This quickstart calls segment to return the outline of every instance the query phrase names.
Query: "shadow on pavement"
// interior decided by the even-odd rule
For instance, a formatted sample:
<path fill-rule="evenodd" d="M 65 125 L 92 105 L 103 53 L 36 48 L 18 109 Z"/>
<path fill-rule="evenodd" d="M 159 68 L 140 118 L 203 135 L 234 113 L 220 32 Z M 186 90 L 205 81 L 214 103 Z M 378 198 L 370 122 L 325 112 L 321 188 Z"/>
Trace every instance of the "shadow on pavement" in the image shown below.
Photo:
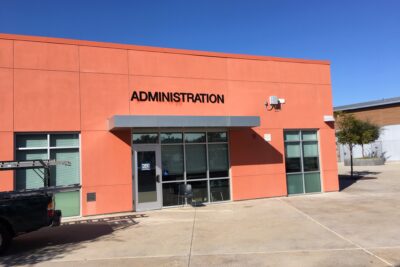
<path fill-rule="evenodd" d="M 0 264 L 6 266 L 10 266 L 31 264 L 35 264 L 46 261 L 63 258 L 65 254 L 84 247 L 88 244 L 97 240 L 111 237 L 115 231 L 126 229 L 139 223 L 135 219 L 148 216 L 141 214 L 139 215 L 116 216 L 102 219 L 91 219 L 65 223 L 58 227 L 49 227 L 41 229 L 37 231 L 22 235 L 14 239 L 10 249 L 7 253 L 0 258 Z"/>
<path fill-rule="evenodd" d="M 342 191 L 351 186 L 360 180 L 370 180 L 379 179 L 375 176 L 368 176 L 371 175 L 375 175 L 380 174 L 380 172 L 362 171 L 357 171 L 359 172 L 354 172 L 354 176 L 352 177 L 349 175 L 339 175 L 339 190 Z"/>

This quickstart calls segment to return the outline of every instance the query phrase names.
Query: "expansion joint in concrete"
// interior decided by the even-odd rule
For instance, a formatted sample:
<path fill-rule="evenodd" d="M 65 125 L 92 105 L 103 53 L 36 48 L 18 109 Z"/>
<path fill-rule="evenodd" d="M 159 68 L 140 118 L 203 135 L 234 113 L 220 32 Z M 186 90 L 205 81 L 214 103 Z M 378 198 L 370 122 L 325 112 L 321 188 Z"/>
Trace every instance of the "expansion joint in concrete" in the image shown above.
<path fill-rule="evenodd" d="M 360 249 L 366 253 L 376 258 L 389 266 L 393 266 L 394 267 L 395 265 L 389 262 L 375 254 L 366 248 L 365 248 L 358 244 L 345 237 L 332 229 L 318 221 L 309 215 L 292 205 L 286 201 L 282 199 L 277 200 L 281 201 L 294 210 L 298 213 L 315 223 L 319 225 L 321 227 L 347 242 L 356 247 Z"/>
<path fill-rule="evenodd" d="M 191 261 L 192 247 L 193 243 L 194 233 L 196 218 L 197 209 L 195 206 L 194 211 L 194 216 L 193 220 L 192 229 L 191 239 L 189 252 L 188 259 L 188 267 L 190 266 Z"/>

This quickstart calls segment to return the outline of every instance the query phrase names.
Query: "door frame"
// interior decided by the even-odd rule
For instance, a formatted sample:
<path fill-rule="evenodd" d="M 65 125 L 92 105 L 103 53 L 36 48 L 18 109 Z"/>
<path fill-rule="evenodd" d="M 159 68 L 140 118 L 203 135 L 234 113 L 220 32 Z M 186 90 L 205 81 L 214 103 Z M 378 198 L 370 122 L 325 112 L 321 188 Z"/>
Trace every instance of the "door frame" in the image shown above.
<path fill-rule="evenodd" d="M 162 175 L 161 168 L 161 148 L 159 144 L 134 144 L 132 147 L 132 155 L 133 153 L 132 162 L 132 184 L 133 186 L 132 191 L 134 194 L 134 207 L 135 211 L 142 211 L 153 210 L 162 208 L 162 192 L 161 173 Z M 138 202 L 138 182 L 137 159 L 137 153 L 143 151 L 155 151 L 156 161 L 156 173 L 159 177 L 158 181 L 156 181 L 157 201 L 153 202 L 141 203 Z"/>

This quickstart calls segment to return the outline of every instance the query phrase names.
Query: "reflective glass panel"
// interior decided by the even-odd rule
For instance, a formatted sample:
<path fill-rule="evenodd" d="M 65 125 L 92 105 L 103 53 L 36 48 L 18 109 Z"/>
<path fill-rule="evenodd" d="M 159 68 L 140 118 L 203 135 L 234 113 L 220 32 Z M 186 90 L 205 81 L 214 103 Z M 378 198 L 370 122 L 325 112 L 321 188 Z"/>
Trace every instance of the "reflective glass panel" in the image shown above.
<path fill-rule="evenodd" d="M 227 142 L 227 132 L 208 132 L 208 142 Z"/>
<path fill-rule="evenodd" d="M 51 175 L 50 186 L 60 186 L 71 185 L 80 183 L 80 168 L 79 149 L 51 149 L 50 151 L 51 159 L 55 159 L 61 161 L 69 161 L 71 164 L 71 166 L 67 166 L 61 165 L 51 166 Z"/>
<path fill-rule="evenodd" d="M 20 148 L 40 148 L 47 147 L 48 145 L 47 134 L 23 134 L 21 135 L 17 135 L 16 138 L 17 147 Z"/>
<path fill-rule="evenodd" d="M 206 170 L 207 172 L 206 151 L 206 145 L 204 144 L 198 144 L 194 145 L 187 145 L 185 146 L 186 162 L 186 171 L 187 179 L 192 179 L 205 178 L 207 177 Z"/>
<path fill-rule="evenodd" d="M 16 170 L 16 189 L 18 190 L 31 189 L 35 189 L 39 188 L 44 187 L 44 169 L 28 169 L 24 170 Z M 48 158 L 47 150 L 33 150 L 29 151 L 25 150 L 21 151 L 17 151 L 17 160 L 43 160 Z"/>
<path fill-rule="evenodd" d="M 319 192 L 321 192 L 321 187 L 320 174 L 319 172 L 317 173 L 304 173 L 304 175 L 305 189 L 306 193 Z"/>
<path fill-rule="evenodd" d="M 318 140 L 317 131 L 309 130 L 301 130 L 303 131 L 287 131 L 284 133 L 285 145 L 285 154 L 287 178 L 287 184 L 288 194 L 296 194 L 317 192 L 321 192 L 321 188 L 320 173 L 314 171 L 319 171 L 319 161 Z M 299 139 L 299 134 L 301 132 L 301 142 Z M 295 174 L 294 172 L 300 172 Z"/>
<path fill-rule="evenodd" d="M 205 133 L 185 133 L 185 142 L 188 143 L 202 143 L 206 142 L 206 137 Z"/>
<path fill-rule="evenodd" d="M 53 147 L 78 147 L 79 145 L 79 135 L 77 134 L 51 134 L 50 137 L 50 146 Z"/>
<path fill-rule="evenodd" d="M 210 180 L 210 194 L 211 202 L 225 201 L 230 200 L 230 190 L 229 179 L 225 179 L 221 180 Z"/>
<path fill-rule="evenodd" d="M 317 142 L 304 142 L 303 145 L 303 153 L 304 157 L 318 157 L 318 146 Z"/>
<path fill-rule="evenodd" d="M 137 154 L 137 162 L 138 184 L 138 202 L 141 203 L 149 202 L 153 202 L 157 201 L 156 176 L 156 156 L 155 151 L 138 151 Z"/>
<path fill-rule="evenodd" d="M 305 157 L 303 160 L 304 167 L 304 171 L 306 172 L 313 171 L 318 171 L 319 169 L 319 162 L 318 157 Z"/>
<path fill-rule="evenodd" d="M 287 184 L 288 194 L 297 194 L 304 193 L 303 183 L 303 179 L 302 174 L 287 174 Z"/>
<path fill-rule="evenodd" d="M 162 167 L 162 181 L 184 180 L 184 166 L 183 145 L 161 145 Z"/>
<path fill-rule="evenodd" d="M 196 181 L 194 182 L 189 182 L 187 183 L 192 185 L 193 196 L 192 201 L 193 202 L 188 203 L 194 205 L 199 204 L 204 202 L 208 202 L 208 181 Z"/>
<path fill-rule="evenodd" d="M 210 178 L 223 177 L 228 177 L 229 175 L 228 149 L 228 145 L 226 144 L 209 144 L 208 147 L 208 151 L 209 157 L 208 155 L 209 163 L 209 172 Z"/>
<path fill-rule="evenodd" d="M 302 131 L 302 140 L 305 141 L 316 141 L 317 139 L 317 135 L 316 131 Z"/>
<path fill-rule="evenodd" d="M 301 158 L 300 143 L 294 142 L 296 143 L 285 143 L 286 164 L 286 172 L 290 173 L 291 172 L 300 172 L 301 170 Z"/>
<path fill-rule="evenodd" d="M 181 143 L 183 142 L 182 133 L 161 133 L 160 135 L 160 139 L 162 144 L 173 143 Z"/>
<path fill-rule="evenodd" d="M 72 192 L 60 192 L 55 194 L 55 208 L 61 210 L 62 214 L 63 217 L 78 216 L 80 215 L 80 192 L 78 191 L 74 191 Z"/>
<path fill-rule="evenodd" d="M 289 158 L 297 158 L 301 157 L 300 144 L 299 142 L 295 142 L 293 143 L 286 143 L 285 146 L 286 157 Z"/>
<path fill-rule="evenodd" d="M 303 158 L 304 170 L 305 172 L 310 171 L 318 171 L 319 169 L 318 147 L 318 142 L 304 142 L 303 145 Z"/>
<path fill-rule="evenodd" d="M 134 133 L 132 138 L 132 142 L 135 144 L 151 144 L 158 143 L 158 133 Z"/>
<path fill-rule="evenodd" d="M 163 191 L 163 206 L 169 206 L 184 205 L 185 203 L 185 199 L 182 192 L 180 192 L 180 185 L 184 184 L 182 183 L 165 183 L 162 185 Z"/>
<path fill-rule="evenodd" d="M 300 139 L 300 135 L 298 131 L 286 131 L 284 134 L 284 140 L 287 141 L 299 141 Z"/>

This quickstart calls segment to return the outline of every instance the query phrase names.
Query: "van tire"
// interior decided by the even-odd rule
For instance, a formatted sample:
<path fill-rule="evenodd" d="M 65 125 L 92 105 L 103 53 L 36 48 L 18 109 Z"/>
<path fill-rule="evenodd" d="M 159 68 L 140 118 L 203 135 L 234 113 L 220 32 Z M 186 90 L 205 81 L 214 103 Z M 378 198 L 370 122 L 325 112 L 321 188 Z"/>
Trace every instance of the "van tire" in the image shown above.
<path fill-rule="evenodd" d="M 12 235 L 7 225 L 3 224 L 5 223 L 0 223 L 0 254 L 2 254 L 8 249 L 11 244 L 12 239 Z"/>

